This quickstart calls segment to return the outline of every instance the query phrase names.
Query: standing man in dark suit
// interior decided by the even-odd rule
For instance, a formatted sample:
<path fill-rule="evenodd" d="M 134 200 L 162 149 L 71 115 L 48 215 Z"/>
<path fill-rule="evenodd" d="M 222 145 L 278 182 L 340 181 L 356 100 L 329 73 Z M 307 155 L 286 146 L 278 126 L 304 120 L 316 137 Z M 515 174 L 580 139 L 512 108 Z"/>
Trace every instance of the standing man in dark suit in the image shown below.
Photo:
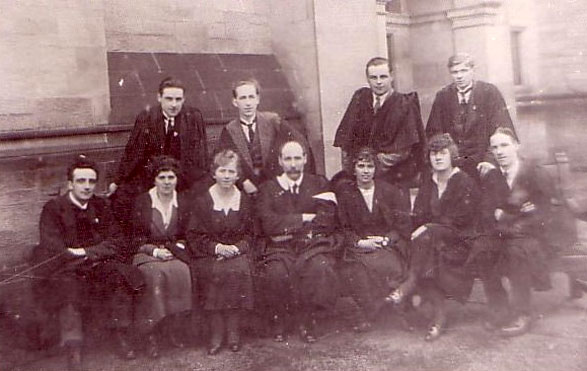
<path fill-rule="evenodd" d="M 479 172 L 483 175 L 495 167 L 495 161 L 489 151 L 489 138 L 495 131 L 497 127 L 506 127 L 516 133 L 504 99 L 497 87 L 492 84 L 474 79 L 474 60 L 468 53 L 458 53 L 448 59 L 448 68 L 454 82 L 440 90 L 436 95 L 426 127 L 426 134 L 428 138 L 440 133 L 449 133 L 458 146 L 459 154 L 456 165 L 466 172 L 475 179 L 479 180 Z"/>
<path fill-rule="evenodd" d="M 236 152 L 242 160 L 242 175 L 237 184 L 246 194 L 256 194 L 260 185 L 266 180 L 279 174 L 281 170 L 278 163 L 278 149 L 280 144 L 290 140 L 298 140 L 308 149 L 308 144 L 304 136 L 292 127 L 277 114 L 272 112 L 259 112 L 257 108 L 260 102 L 260 87 L 258 82 L 253 79 L 237 81 L 233 87 L 233 104 L 238 110 L 239 118 L 231 121 L 223 128 L 217 146 L 217 150 L 230 149 Z"/>
<path fill-rule="evenodd" d="M 114 181 L 109 187 L 110 194 L 116 192 L 113 203 L 114 211 L 126 232 L 129 226 L 127 218 L 131 211 L 136 196 L 147 191 L 152 185 L 149 169 L 150 163 L 155 156 L 168 155 L 180 161 L 180 169 L 178 189 L 183 190 L 188 189 L 207 172 L 207 148 L 205 124 L 201 112 L 197 109 L 185 106 L 185 88 L 182 82 L 169 76 L 160 82 L 157 100 L 161 104 L 157 107 L 149 107 L 138 115 L 123 155 Z"/>
<path fill-rule="evenodd" d="M 425 140 L 423 124 L 421 119 L 419 101 L 416 93 L 403 94 L 395 91 L 392 87 L 393 78 L 388 60 L 380 57 L 375 57 L 368 61 L 365 71 L 369 87 L 360 88 L 354 93 L 336 133 L 334 147 L 341 147 L 343 158 L 343 167 L 350 179 L 352 172 L 348 159 L 352 158 L 354 153 L 363 147 L 370 147 L 376 152 L 379 167 L 378 176 L 389 182 L 398 184 L 403 188 L 417 175 L 423 160 L 422 152 Z"/>

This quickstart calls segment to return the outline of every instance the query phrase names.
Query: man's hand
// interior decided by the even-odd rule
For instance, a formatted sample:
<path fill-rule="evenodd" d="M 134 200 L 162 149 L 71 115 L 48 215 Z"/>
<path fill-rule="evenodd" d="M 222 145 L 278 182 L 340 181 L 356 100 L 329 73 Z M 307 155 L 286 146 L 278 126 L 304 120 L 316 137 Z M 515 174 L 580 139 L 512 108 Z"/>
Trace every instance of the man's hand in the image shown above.
<path fill-rule="evenodd" d="M 309 222 L 313 221 L 316 216 L 316 214 L 314 213 L 304 213 L 303 212 L 302 217 L 303 222 Z"/>
<path fill-rule="evenodd" d="M 411 240 L 413 240 L 420 236 L 422 234 L 427 231 L 427 229 L 426 225 L 422 225 L 416 229 L 412 234 L 411 236 Z"/>
<path fill-rule="evenodd" d="M 258 188 L 256 187 L 254 183 L 253 183 L 248 179 L 246 179 L 243 183 L 243 187 L 244 191 L 248 194 L 253 194 L 257 192 L 258 192 Z"/>
<path fill-rule="evenodd" d="M 87 256 L 86 251 L 84 248 L 68 248 L 67 251 L 72 255 L 78 257 L 83 257 Z"/>
<path fill-rule="evenodd" d="M 231 258 L 236 256 L 240 254 L 240 251 L 237 246 L 233 245 L 228 245 L 220 243 L 216 245 L 216 254 L 223 258 Z"/>
<path fill-rule="evenodd" d="M 532 202 L 528 201 L 523 204 L 520 210 L 523 213 L 530 213 L 536 211 L 536 207 Z"/>
<path fill-rule="evenodd" d="M 392 167 L 396 165 L 397 163 L 401 161 L 402 157 L 400 154 L 390 153 L 384 153 L 382 152 L 377 154 L 377 158 L 378 160 L 383 166 L 388 167 Z"/>
<path fill-rule="evenodd" d="M 153 256 L 161 260 L 169 260 L 173 258 L 173 254 L 168 249 L 164 248 L 155 248 L 153 251 Z"/>
<path fill-rule="evenodd" d="M 380 248 L 381 248 L 381 244 L 377 241 L 376 240 L 371 238 L 366 238 L 368 239 L 362 239 L 357 242 L 357 246 L 362 249 L 369 250 L 376 250 Z"/>
<path fill-rule="evenodd" d="M 494 169 L 496 168 L 495 165 L 492 164 L 488 162 L 480 162 L 477 166 L 477 171 L 479 171 L 481 177 L 484 177 L 489 171 Z"/>
<path fill-rule="evenodd" d="M 117 184 L 113 182 L 112 184 L 111 182 L 108 188 L 107 196 L 109 197 L 111 195 L 115 193 L 118 187 L 118 185 Z"/>

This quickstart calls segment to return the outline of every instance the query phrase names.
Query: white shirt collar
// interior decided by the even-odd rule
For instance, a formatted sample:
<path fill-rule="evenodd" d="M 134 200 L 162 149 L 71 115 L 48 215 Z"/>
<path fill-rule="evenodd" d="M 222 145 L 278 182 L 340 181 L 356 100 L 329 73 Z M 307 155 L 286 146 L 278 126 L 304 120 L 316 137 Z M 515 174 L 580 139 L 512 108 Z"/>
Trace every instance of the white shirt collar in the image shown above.
<path fill-rule="evenodd" d="M 83 210 L 86 210 L 88 206 L 88 203 L 82 204 L 74 197 L 71 191 L 69 191 L 68 194 L 70 200 L 74 205 Z"/>
<path fill-rule="evenodd" d="M 501 172 L 505 175 L 506 171 L 507 173 L 506 179 L 509 187 L 511 188 L 520 168 L 520 161 L 518 160 L 513 162 L 509 168 L 507 169 L 500 167 Z"/>
<path fill-rule="evenodd" d="M 234 185 L 233 187 L 235 191 L 230 199 L 226 200 L 220 196 L 219 185 L 215 184 L 209 188 L 209 193 L 213 201 L 213 210 L 218 211 L 223 211 L 226 216 L 230 210 L 236 211 L 240 211 L 241 192 Z"/>
<path fill-rule="evenodd" d="M 438 197 L 440 198 L 446 189 L 447 187 L 448 182 L 453 176 L 459 172 L 461 171 L 458 167 L 454 167 L 450 174 L 449 175 L 446 182 L 444 183 L 439 183 L 438 180 L 438 176 L 435 172 L 432 174 L 432 178 L 433 182 L 437 185 L 438 193 Z"/>
<path fill-rule="evenodd" d="M 283 189 L 287 191 L 291 191 L 294 185 L 297 185 L 298 189 L 298 193 L 301 186 L 303 179 L 304 174 L 302 173 L 299 179 L 295 181 L 291 180 L 287 175 L 284 171 L 284 173 L 276 177 L 279 184 Z"/>
<path fill-rule="evenodd" d="M 162 203 L 157 193 L 156 187 L 152 187 L 148 192 L 151 199 L 151 205 L 152 209 L 158 210 L 162 216 L 164 225 L 165 225 L 166 229 L 170 222 L 173 208 L 178 208 L 177 193 L 174 189 L 173 194 L 172 202 L 166 208 Z"/>

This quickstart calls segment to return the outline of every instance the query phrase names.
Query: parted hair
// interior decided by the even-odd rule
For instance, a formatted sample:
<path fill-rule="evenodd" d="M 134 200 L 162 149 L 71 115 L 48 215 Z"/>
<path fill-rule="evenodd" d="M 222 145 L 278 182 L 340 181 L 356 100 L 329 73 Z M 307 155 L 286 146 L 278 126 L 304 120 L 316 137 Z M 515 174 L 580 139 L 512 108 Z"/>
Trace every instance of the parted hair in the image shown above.
<path fill-rule="evenodd" d="M 210 170 L 213 175 L 217 169 L 222 166 L 225 166 L 229 164 L 235 162 L 236 164 L 237 172 L 240 176 L 241 172 L 241 167 L 240 158 L 237 153 L 230 149 L 224 149 L 219 151 L 213 156 L 213 160 L 210 165 Z"/>
<path fill-rule="evenodd" d="M 161 96 L 162 95 L 165 88 L 177 88 L 182 89 L 185 94 L 186 90 L 185 86 L 182 81 L 172 76 L 168 76 L 161 81 L 159 85 L 158 92 Z"/>
<path fill-rule="evenodd" d="M 250 78 L 252 79 L 246 79 L 240 80 L 232 84 L 232 90 L 233 98 L 237 98 L 237 88 L 241 86 L 248 85 L 253 85 L 255 88 L 257 95 L 260 95 L 261 88 L 259 83 L 256 79 Z"/>
<path fill-rule="evenodd" d="M 510 137 L 514 143 L 519 143 L 519 142 L 515 134 L 510 128 L 504 127 L 498 127 L 495 131 L 491 136 L 498 134 L 501 134 L 506 135 Z"/>
<path fill-rule="evenodd" d="M 439 134 L 435 135 L 429 140 L 427 153 L 429 157 L 431 152 L 437 152 L 448 148 L 453 164 L 456 159 L 457 159 L 459 155 L 458 148 L 451 135 L 447 133 L 442 133 L 444 134 Z"/>
<path fill-rule="evenodd" d="M 450 69 L 452 67 L 456 65 L 463 64 L 463 63 L 468 66 L 472 68 L 476 65 L 475 64 L 473 57 L 468 53 L 461 52 L 453 55 L 448 59 L 447 67 Z"/>
<path fill-rule="evenodd" d="M 387 65 L 388 65 L 390 73 L 392 69 L 388 59 L 381 57 L 374 57 L 369 60 L 366 65 L 365 69 L 365 73 L 368 77 L 368 68 L 372 66 Z"/>
<path fill-rule="evenodd" d="M 84 154 L 79 154 L 76 158 L 67 168 L 67 181 L 73 181 L 73 174 L 74 170 L 79 169 L 91 169 L 95 171 L 98 179 L 99 175 L 99 171 L 98 166 L 96 162 L 90 159 Z"/>
<path fill-rule="evenodd" d="M 153 159 L 151 163 L 151 178 L 154 179 L 162 172 L 167 171 L 172 171 L 179 179 L 180 175 L 180 165 L 178 160 L 170 156 L 162 155 L 164 156 L 158 156 Z"/>

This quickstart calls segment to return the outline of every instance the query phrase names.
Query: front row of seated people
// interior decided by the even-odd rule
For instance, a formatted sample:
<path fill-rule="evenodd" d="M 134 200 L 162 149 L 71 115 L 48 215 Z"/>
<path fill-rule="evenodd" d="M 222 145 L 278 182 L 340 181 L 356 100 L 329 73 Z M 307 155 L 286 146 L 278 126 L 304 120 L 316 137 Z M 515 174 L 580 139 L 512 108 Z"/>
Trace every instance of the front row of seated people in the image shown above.
<path fill-rule="evenodd" d="M 404 192 L 376 177 L 376 153 L 367 148 L 357 151 L 353 158 L 354 180 L 339 181 L 333 189 L 324 177 L 303 172 L 307 159 L 304 145 L 292 140 L 281 146 L 278 159 L 283 173 L 261 184 L 255 200 L 235 186 L 241 174 L 239 156 L 229 148 L 216 153 L 210 170 L 215 183 L 204 191 L 190 197 L 175 190 L 180 175 L 176 159 L 163 156 L 153 161 L 153 188 L 137 198 L 132 219 L 132 240 L 129 244 L 120 238 L 106 201 L 93 195 L 99 175 L 96 165 L 84 157 L 69 168 L 69 193 L 47 203 L 40 218 L 41 241 L 34 254 L 47 279 L 39 285 L 55 293 L 54 308 L 58 314 L 63 344 L 69 349 L 70 365 L 81 365 L 81 305 L 89 291 L 111 299 L 120 350 L 125 358 L 136 357 L 127 337 L 134 309 L 134 325 L 152 358 L 159 355 L 160 334 L 166 334 L 171 343 L 182 346 L 178 333 L 190 308 L 206 316 L 210 329 L 208 354 L 217 354 L 225 344 L 235 353 L 241 346 L 239 331 L 242 314 L 255 308 L 269 317 L 274 341 L 283 342 L 293 327 L 307 344 L 317 341 L 315 326 L 318 312 L 332 309 L 344 288 L 358 305 L 354 331 L 367 331 L 384 305 L 405 303 L 416 293 L 432 303 L 435 311 L 425 340 L 436 340 L 446 327 L 445 299 L 449 297 L 463 301 L 469 296 L 474 278 L 482 279 L 490 310 L 485 326 L 506 335 L 519 335 L 529 330 L 531 289 L 548 289 L 548 248 L 541 239 L 541 226 L 549 204 L 549 196 L 535 180 L 539 178 L 536 168 L 518 158 L 518 142 L 512 130 L 499 127 L 490 139 L 490 149 L 499 165 L 483 177 L 480 185 L 452 163 L 459 153 L 449 134 L 435 135 L 428 143 L 429 173 L 423 175 L 412 213 Z M 502 283 L 501 277 L 508 276 L 512 289 L 511 304 Z"/>

